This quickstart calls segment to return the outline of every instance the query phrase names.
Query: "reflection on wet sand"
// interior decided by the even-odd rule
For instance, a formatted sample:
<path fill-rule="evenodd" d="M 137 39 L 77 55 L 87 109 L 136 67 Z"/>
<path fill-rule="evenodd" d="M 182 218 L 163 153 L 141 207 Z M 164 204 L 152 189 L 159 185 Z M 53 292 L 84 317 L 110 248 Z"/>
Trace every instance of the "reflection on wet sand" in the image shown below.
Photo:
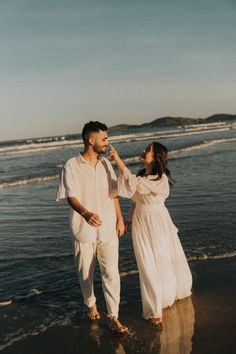
<path fill-rule="evenodd" d="M 192 338 L 194 331 L 194 326 L 195 318 L 194 309 L 191 297 L 178 301 L 176 301 L 174 305 L 168 308 L 163 311 L 163 329 L 161 330 L 156 329 L 156 334 L 152 331 L 150 332 L 150 336 L 146 336 L 145 341 L 146 343 L 144 352 L 148 353 L 163 354 L 190 354 L 192 349 Z"/>
<path fill-rule="evenodd" d="M 134 353 L 177 354 L 190 354 L 192 349 L 192 338 L 194 330 L 195 315 L 191 297 L 176 302 L 172 307 L 168 308 L 163 311 L 163 329 L 161 330 L 143 320 L 139 324 L 135 329 L 135 333 L 132 335 L 118 335 L 113 333 L 104 325 L 95 323 L 90 325 L 89 335 L 91 340 L 96 348 L 96 353 L 105 353 L 107 349 L 109 353 L 122 354 Z"/>
<path fill-rule="evenodd" d="M 165 310 L 163 318 L 164 322 L 164 327 L 160 334 L 160 354 L 187 354 L 191 353 L 192 347 L 192 338 L 194 331 L 194 326 L 195 318 L 194 309 L 191 297 L 178 301 L 170 308 Z"/>

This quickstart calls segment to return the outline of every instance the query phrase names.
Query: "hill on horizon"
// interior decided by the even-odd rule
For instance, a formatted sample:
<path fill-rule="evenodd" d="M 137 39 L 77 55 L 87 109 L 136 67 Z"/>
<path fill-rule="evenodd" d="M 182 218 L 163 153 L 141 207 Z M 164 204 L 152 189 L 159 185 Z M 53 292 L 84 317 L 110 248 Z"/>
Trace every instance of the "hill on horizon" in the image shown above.
<path fill-rule="evenodd" d="M 110 127 L 109 128 L 110 131 L 135 129 L 139 128 L 164 127 L 180 125 L 182 126 L 186 125 L 197 124 L 203 124 L 210 123 L 225 122 L 232 121 L 236 120 L 236 113 L 235 115 L 229 114 L 225 114 L 221 113 L 223 114 L 215 114 L 205 118 L 196 118 L 178 117 L 168 116 L 157 118 L 154 120 L 150 122 L 137 125 L 121 124 Z"/>

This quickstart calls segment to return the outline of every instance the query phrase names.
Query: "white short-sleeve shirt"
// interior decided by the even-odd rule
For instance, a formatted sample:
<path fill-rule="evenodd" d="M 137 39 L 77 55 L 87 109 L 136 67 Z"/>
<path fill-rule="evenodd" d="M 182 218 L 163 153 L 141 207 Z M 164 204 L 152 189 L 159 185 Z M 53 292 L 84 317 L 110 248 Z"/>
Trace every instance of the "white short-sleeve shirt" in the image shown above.
<path fill-rule="evenodd" d="M 57 201 L 62 201 L 69 197 L 76 197 L 78 200 L 88 211 L 96 213 L 102 219 L 102 225 L 97 228 L 90 226 L 82 216 L 70 207 L 69 218 L 72 232 L 75 238 L 81 242 L 92 242 L 112 240 L 115 237 L 117 237 L 116 230 L 116 215 L 114 203 L 114 198 L 117 197 L 117 179 L 110 161 L 103 157 L 99 159 L 97 165 L 94 167 L 79 154 L 79 155 L 70 159 L 65 163 L 60 176 L 57 197 Z"/>

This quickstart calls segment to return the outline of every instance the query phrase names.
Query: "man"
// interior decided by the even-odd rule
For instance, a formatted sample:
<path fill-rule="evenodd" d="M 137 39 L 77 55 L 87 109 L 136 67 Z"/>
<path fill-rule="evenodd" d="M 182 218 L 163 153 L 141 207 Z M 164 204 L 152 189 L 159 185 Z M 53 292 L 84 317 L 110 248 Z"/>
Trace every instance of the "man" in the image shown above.
<path fill-rule="evenodd" d="M 120 332 L 124 332 L 128 329 L 120 323 L 118 319 L 118 315 L 120 296 L 120 280 L 118 266 L 118 236 L 124 235 L 124 224 L 117 195 L 117 179 L 110 162 L 106 158 L 99 156 L 105 153 L 108 146 L 107 126 L 99 122 L 90 122 L 84 125 L 82 133 L 82 137 L 84 144 L 84 151 L 79 155 L 68 160 L 64 166 L 60 178 L 57 199 L 58 201 L 67 199 L 70 206 L 70 224 L 74 239 L 74 248 L 75 262 L 78 274 L 81 290 L 85 304 L 88 308 L 88 317 L 92 320 L 100 319 L 100 315 L 97 309 L 93 286 L 93 279 L 96 257 L 99 262 L 102 279 L 102 285 L 108 313 L 109 324 L 111 328 Z"/>

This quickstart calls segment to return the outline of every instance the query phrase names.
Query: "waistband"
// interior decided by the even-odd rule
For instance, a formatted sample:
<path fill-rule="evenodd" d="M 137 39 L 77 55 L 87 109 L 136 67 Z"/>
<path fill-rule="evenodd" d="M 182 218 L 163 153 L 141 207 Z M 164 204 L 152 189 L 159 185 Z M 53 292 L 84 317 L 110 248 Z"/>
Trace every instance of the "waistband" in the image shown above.
<path fill-rule="evenodd" d="M 136 203 L 135 209 L 140 210 L 140 209 L 143 210 L 154 210 L 158 208 L 162 208 L 165 207 L 165 203 L 164 202 L 160 202 L 158 203 L 150 203 L 146 204 L 142 203 Z"/>

